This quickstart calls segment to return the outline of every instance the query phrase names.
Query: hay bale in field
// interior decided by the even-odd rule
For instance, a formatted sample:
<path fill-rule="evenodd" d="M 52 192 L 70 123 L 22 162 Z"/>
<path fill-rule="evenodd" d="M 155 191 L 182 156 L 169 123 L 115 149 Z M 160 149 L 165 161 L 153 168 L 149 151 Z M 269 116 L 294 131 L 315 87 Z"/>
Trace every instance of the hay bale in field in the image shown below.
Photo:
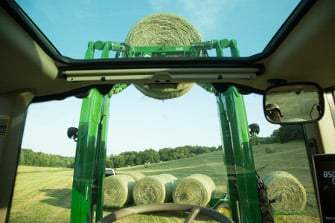
<path fill-rule="evenodd" d="M 132 202 L 133 201 L 132 196 L 133 189 L 135 185 L 135 181 L 131 176 L 125 175 L 113 175 L 115 176 L 110 176 L 105 178 L 104 183 L 103 193 L 104 199 L 104 207 L 112 208 L 115 207 L 121 207 Z"/>
<path fill-rule="evenodd" d="M 172 192 L 176 184 L 177 178 L 172 175 L 168 174 L 160 174 L 162 175 L 150 176 L 141 178 L 136 184 L 133 191 L 133 196 L 135 204 L 139 205 L 144 204 L 148 204 L 161 203 L 168 202 L 172 200 Z"/>
<path fill-rule="evenodd" d="M 145 17 L 137 23 L 133 27 L 128 34 L 125 40 L 125 43 L 131 46 L 162 46 L 185 45 L 189 45 L 194 42 L 198 42 L 202 41 L 202 37 L 198 32 L 195 27 L 182 17 L 173 14 L 165 13 L 158 13 Z M 191 89 L 194 83 L 179 83 L 176 87 L 172 87 L 162 84 L 158 84 L 160 87 L 153 88 L 154 85 L 139 84 L 135 84 L 135 87 L 140 91 L 147 96 L 158 99 L 166 99 L 175 98 L 183 95 Z"/>
<path fill-rule="evenodd" d="M 275 153 L 276 152 L 274 147 L 272 146 L 266 146 L 265 149 L 265 153 Z"/>
<path fill-rule="evenodd" d="M 139 172 L 126 172 L 128 173 L 124 173 L 124 174 L 129 176 L 133 178 L 136 182 L 142 178 L 146 176 L 145 175 Z"/>
<path fill-rule="evenodd" d="M 203 174 L 193 174 L 181 180 L 177 185 L 174 191 L 173 196 L 173 200 L 175 203 L 190 204 L 198 205 L 202 206 L 206 206 L 210 200 L 216 188 L 215 185 L 214 181 L 208 176 Z"/>
<path fill-rule="evenodd" d="M 267 187 L 268 196 L 269 200 L 275 199 L 275 203 L 272 204 L 274 211 L 284 211 L 291 212 L 302 211 L 305 207 L 307 201 L 307 197 L 305 189 L 298 179 L 291 174 L 287 172 L 283 171 L 276 171 L 264 177 L 264 182 Z"/>

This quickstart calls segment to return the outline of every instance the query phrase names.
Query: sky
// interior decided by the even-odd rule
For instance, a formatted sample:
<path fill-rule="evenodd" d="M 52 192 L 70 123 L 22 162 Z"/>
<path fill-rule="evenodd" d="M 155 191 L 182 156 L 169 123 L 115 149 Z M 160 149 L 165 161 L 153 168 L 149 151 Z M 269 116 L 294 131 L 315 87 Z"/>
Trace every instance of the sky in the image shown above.
<path fill-rule="evenodd" d="M 297 2 L 290 0 L 266 0 L 260 1 L 248 0 L 174 0 L 122 1 L 102 0 L 98 1 L 84 0 L 61 1 L 47 0 L 23 1 L 18 2 L 62 54 L 73 58 L 80 59 L 84 57 L 88 41 L 106 40 L 123 42 L 129 31 L 140 19 L 153 13 L 164 12 L 175 13 L 185 18 L 197 28 L 204 40 L 221 39 L 236 39 L 241 56 L 248 56 L 261 52 Z M 186 145 L 219 146 L 221 142 L 219 120 L 215 96 L 196 85 L 185 95 L 178 98 L 166 100 L 158 100 L 145 96 L 132 85 L 111 98 L 109 128 L 107 146 L 107 155 L 120 153 L 124 151 L 137 151 L 151 148 L 156 149 Z M 29 148 L 34 151 L 67 156 L 75 156 L 76 143 L 66 137 L 67 127 L 78 126 L 80 117 L 81 101 L 73 96 L 64 100 L 33 104 L 29 107 L 22 148 Z M 249 95 L 244 97 L 247 110 L 249 123 L 258 123 L 261 130 L 259 136 L 268 136 L 280 126 L 268 123 L 265 119 L 262 110 L 262 95 Z M 93 1 L 100 4 L 93 5 Z"/>
<path fill-rule="evenodd" d="M 110 102 L 110 112 L 107 145 L 107 154 L 118 154 L 125 151 L 138 151 L 151 148 L 157 150 L 168 147 L 173 148 L 179 146 L 189 145 L 212 146 L 216 147 L 222 144 L 221 137 L 216 97 L 195 84 L 186 95 L 174 99 L 162 100 L 153 99 L 144 95 L 131 85 L 120 93 L 112 96 Z M 66 156 L 74 156 L 76 148 L 76 143 L 67 137 L 67 129 L 70 127 L 77 127 L 79 124 L 80 110 L 82 101 L 74 96 L 61 101 L 55 101 L 33 104 L 29 107 L 23 141 L 22 148 L 28 148 L 33 149 L 33 151 Z M 261 130 L 259 136 L 268 136 L 280 126 L 268 123 L 265 119 L 262 110 L 262 95 L 250 95 L 244 96 L 248 117 L 248 123 L 258 123 Z"/>

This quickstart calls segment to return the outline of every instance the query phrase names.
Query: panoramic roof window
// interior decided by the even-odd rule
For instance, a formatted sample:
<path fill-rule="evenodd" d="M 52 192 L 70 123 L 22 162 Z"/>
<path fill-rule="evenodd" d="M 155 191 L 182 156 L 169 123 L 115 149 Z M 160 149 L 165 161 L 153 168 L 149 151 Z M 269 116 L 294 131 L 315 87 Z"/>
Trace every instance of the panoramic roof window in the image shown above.
<path fill-rule="evenodd" d="M 116 1 L 112 0 L 90 1 L 66 1 L 62 0 L 58 1 L 42 0 L 30 1 L 18 0 L 17 3 L 61 55 L 75 59 L 104 58 L 136 58 L 159 57 L 239 57 L 248 57 L 262 52 L 272 38 L 298 4 L 298 0 L 284 0 L 280 1 L 274 0 L 249 1 L 217 0 L 148 0 L 139 2 L 135 0 Z M 102 52 L 89 52 L 89 47 Z M 109 47 L 109 52 L 101 53 Z"/>

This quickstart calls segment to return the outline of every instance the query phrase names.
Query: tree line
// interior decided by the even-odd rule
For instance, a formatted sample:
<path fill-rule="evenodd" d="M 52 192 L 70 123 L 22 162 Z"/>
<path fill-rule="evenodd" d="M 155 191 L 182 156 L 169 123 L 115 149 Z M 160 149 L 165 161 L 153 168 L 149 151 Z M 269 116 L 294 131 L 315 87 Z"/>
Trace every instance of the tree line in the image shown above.
<path fill-rule="evenodd" d="M 106 159 L 106 167 L 114 168 L 118 168 L 127 166 L 144 165 L 157 162 L 174 160 L 186 158 L 223 149 L 221 145 L 217 147 L 195 146 L 186 145 L 174 148 L 162 148 L 157 151 L 153 149 L 147 149 L 143 151 L 130 151 L 121 153 L 117 155 L 109 155 Z M 22 149 L 20 154 L 19 165 L 51 167 L 62 167 L 73 168 L 75 160 L 75 157 L 66 157 L 58 155 L 53 155 L 40 152 L 35 152 L 30 149 Z M 274 130 L 270 137 L 258 137 L 257 134 L 250 138 L 253 145 L 261 144 L 280 143 L 285 143 L 290 141 L 303 139 L 303 130 L 301 125 L 284 125 L 278 129 Z"/>
<path fill-rule="evenodd" d="M 147 149 L 143 151 L 138 151 L 124 152 L 117 155 L 111 155 L 106 157 L 106 167 L 116 168 L 128 166 L 141 165 L 152 163 L 186 158 L 205 153 L 212 152 L 216 150 L 223 150 L 221 146 L 216 147 L 196 146 L 182 146 L 174 148 L 164 148 L 157 151 L 153 149 Z M 66 157 L 58 155 L 53 155 L 40 152 L 35 152 L 30 149 L 22 149 L 20 154 L 19 165 L 32 166 L 55 167 L 61 167 L 74 168 L 75 157 Z"/>
<path fill-rule="evenodd" d="M 185 158 L 217 150 L 222 149 L 221 146 L 217 147 L 193 146 L 180 146 L 182 147 L 170 148 L 164 148 L 157 151 L 152 149 L 148 149 L 143 151 L 135 152 L 137 151 L 125 152 L 121 153 L 117 155 L 111 155 L 106 158 L 106 167 L 117 168 L 121 167 L 139 165 L 151 163 L 156 163 L 162 161 L 166 161 Z M 75 157 L 64 157 L 64 156 L 48 154 L 40 152 L 35 152 L 31 149 L 27 149 L 23 148 L 20 153 L 19 165 L 33 166 L 50 167 L 59 167 L 74 168 Z"/>
<path fill-rule="evenodd" d="M 251 140 L 252 144 L 256 145 L 259 144 L 283 143 L 286 143 L 293 140 L 302 140 L 304 137 L 303 129 L 302 125 L 297 124 L 295 125 L 283 125 L 278 128 L 279 129 L 274 130 L 270 137 L 258 137 L 256 134 Z"/>
<path fill-rule="evenodd" d="M 50 167 L 60 167 L 73 168 L 74 164 L 74 157 L 64 157 L 64 156 L 48 154 L 40 152 L 35 152 L 31 149 L 23 149 L 25 148 L 21 149 L 19 161 L 19 165 L 33 166 Z"/>
<path fill-rule="evenodd" d="M 152 149 L 148 149 L 143 151 L 136 151 L 124 152 L 117 155 L 110 155 L 106 160 L 106 167 L 117 168 L 128 166 L 143 165 L 160 162 L 163 161 L 167 161 L 181 159 L 190 157 L 222 149 L 221 145 L 217 147 L 195 146 L 185 145 L 187 146 L 182 146 L 174 148 L 163 148 L 157 151 Z"/>

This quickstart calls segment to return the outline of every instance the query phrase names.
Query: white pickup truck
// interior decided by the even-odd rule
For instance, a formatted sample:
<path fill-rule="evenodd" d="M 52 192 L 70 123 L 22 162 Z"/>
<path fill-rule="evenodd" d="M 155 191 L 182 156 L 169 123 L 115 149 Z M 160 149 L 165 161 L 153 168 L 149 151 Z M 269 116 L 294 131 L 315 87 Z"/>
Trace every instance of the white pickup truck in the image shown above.
<path fill-rule="evenodd" d="M 113 175 L 116 175 L 116 173 L 114 169 L 110 168 L 105 168 L 105 177 Z"/>

